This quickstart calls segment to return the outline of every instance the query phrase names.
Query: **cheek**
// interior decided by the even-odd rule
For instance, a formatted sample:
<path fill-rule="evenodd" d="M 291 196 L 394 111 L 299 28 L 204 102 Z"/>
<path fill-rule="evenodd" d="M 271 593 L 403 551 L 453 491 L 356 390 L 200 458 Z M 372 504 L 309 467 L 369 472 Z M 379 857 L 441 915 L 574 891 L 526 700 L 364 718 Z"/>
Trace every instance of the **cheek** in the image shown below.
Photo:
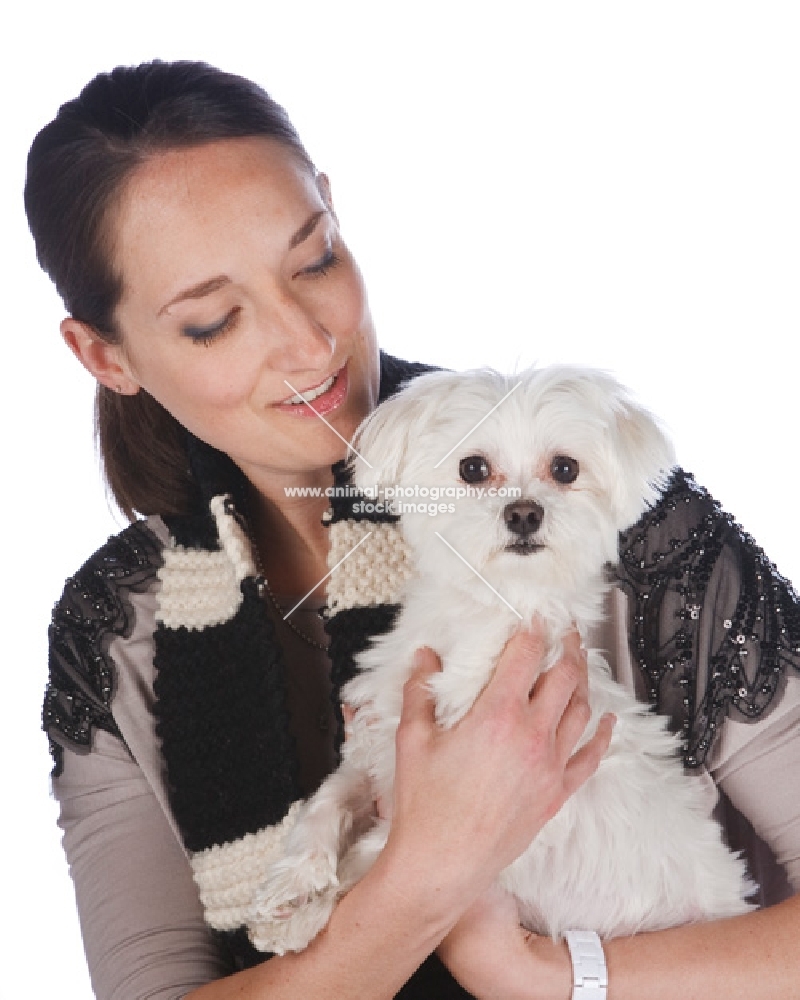
<path fill-rule="evenodd" d="M 360 333 L 368 316 L 368 308 L 365 288 L 360 273 L 353 265 L 342 269 L 334 288 L 321 289 L 318 301 L 318 315 L 323 325 L 331 334 L 341 339 L 350 339 Z"/>
<path fill-rule="evenodd" d="M 162 356 L 149 356 L 137 365 L 135 358 L 133 364 L 138 369 L 141 386 L 183 422 L 189 422 L 183 418 L 198 412 L 231 408 L 248 398 L 252 392 L 256 382 L 256 367 L 245 362 L 248 352 L 224 350 L 223 344 L 210 347 L 190 344 L 184 350 Z"/>

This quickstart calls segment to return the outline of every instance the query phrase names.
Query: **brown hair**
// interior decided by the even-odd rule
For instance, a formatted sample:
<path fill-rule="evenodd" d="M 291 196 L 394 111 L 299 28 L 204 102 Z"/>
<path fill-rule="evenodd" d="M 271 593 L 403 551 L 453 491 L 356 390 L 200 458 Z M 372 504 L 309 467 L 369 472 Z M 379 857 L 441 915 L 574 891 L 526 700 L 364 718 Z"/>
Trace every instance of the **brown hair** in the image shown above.
<path fill-rule="evenodd" d="M 76 99 L 63 105 L 55 118 L 38 133 L 29 151 L 24 204 L 40 264 L 52 279 L 70 315 L 92 327 L 107 343 L 120 343 L 121 336 L 113 315 L 122 293 L 122 277 L 113 268 L 113 234 L 108 220 L 132 171 L 153 153 L 229 138 L 260 136 L 283 142 L 312 172 L 314 167 L 283 108 L 252 82 L 198 62 L 155 62 L 120 68 L 94 78 Z M 108 488 L 125 516 L 186 513 L 197 508 L 198 500 L 187 457 L 187 431 L 144 389 L 133 395 L 119 395 L 98 384 L 95 413 L 96 435 Z"/>

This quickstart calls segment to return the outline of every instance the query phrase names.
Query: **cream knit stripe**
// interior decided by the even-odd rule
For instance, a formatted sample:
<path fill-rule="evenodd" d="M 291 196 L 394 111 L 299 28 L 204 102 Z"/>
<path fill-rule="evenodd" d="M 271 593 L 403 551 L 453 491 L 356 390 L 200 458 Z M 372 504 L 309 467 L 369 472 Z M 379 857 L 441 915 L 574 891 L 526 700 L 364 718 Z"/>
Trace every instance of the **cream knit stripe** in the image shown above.
<path fill-rule="evenodd" d="M 245 578 L 257 575 L 257 570 L 253 555 L 251 541 L 241 526 L 236 517 L 226 511 L 226 505 L 231 498 L 227 495 L 219 495 L 210 500 L 210 509 L 216 520 L 218 533 L 221 547 L 227 554 L 239 585 Z"/>
<path fill-rule="evenodd" d="M 211 552 L 197 549 L 187 549 L 172 542 L 163 549 L 163 564 L 157 575 L 161 584 L 156 619 L 172 629 L 182 626 L 192 629 L 200 629 L 227 621 L 237 612 L 242 596 L 236 576 L 226 551 Z"/>
<path fill-rule="evenodd" d="M 190 862 L 205 912 L 206 922 L 215 929 L 225 931 L 233 930 L 246 924 L 252 908 L 256 891 L 268 865 L 281 856 L 283 841 L 294 823 L 302 803 L 298 801 L 292 804 L 281 823 L 244 836 L 238 840 L 214 846 L 191 856 Z"/>
<path fill-rule="evenodd" d="M 225 507 L 228 496 L 220 495 L 211 500 L 210 507 L 216 521 L 220 543 L 220 550 L 189 549 L 170 541 L 163 550 L 163 564 L 157 574 L 161 585 L 156 620 L 171 628 L 186 627 L 190 629 L 199 629 L 223 623 L 234 616 L 242 602 L 241 581 L 247 577 L 256 576 L 256 568 L 251 551 L 250 541 L 232 514 L 227 513 Z"/>
<path fill-rule="evenodd" d="M 405 583 L 411 575 L 411 562 L 410 551 L 397 523 L 342 520 L 334 523 L 329 527 L 330 541 L 329 566 L 334 566 L 342 559 L 371 531 L 370 537 L 335 570 L 329 579 L 327 589 L 327 602 L 330 613 L 361 606 L 400 603 Z"/>

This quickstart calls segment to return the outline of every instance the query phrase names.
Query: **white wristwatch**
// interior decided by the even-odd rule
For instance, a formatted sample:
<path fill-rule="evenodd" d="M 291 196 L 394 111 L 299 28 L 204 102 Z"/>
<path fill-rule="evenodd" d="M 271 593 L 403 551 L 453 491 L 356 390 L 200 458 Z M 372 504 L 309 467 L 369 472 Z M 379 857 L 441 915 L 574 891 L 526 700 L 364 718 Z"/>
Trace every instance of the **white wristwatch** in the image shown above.
<path fill-rule="evenodd" d="M 566 931 L 565 936 L 573 967 L 573 985 L 572 1000 L 606 1000 L 608 980 L 604 953 L 599 936 L 593 931 Z"/>

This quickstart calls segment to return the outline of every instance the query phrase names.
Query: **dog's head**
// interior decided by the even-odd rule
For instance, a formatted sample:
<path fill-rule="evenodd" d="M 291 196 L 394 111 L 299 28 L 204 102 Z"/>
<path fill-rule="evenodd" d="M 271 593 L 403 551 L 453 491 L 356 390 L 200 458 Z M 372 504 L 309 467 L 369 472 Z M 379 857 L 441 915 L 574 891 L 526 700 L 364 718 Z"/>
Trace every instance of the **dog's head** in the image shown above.
<path fill-rule="evenodd" d="M 477 579 L 476 572 L 510 600 L 535 590 L 569 598 L 602 572 L 605 563 L 617 560 L 618 532 L 634 523 L 656 496 L 674 462 L 671 445 L 653 417 L 631 399 L 627 391 L 605 372 L 555 366 L 506 377 L 489 370 L 461 373 L 435 372 L 417 378 L 368 417 L 358 431 L 353 444 L 372 466 L 356 461 L 355 482 L 400 512 L 403 534 L 413 550 L 418 571 L 441 579 L 443 583 L 482 587 L 490 601 L 492 592 Z"/>

